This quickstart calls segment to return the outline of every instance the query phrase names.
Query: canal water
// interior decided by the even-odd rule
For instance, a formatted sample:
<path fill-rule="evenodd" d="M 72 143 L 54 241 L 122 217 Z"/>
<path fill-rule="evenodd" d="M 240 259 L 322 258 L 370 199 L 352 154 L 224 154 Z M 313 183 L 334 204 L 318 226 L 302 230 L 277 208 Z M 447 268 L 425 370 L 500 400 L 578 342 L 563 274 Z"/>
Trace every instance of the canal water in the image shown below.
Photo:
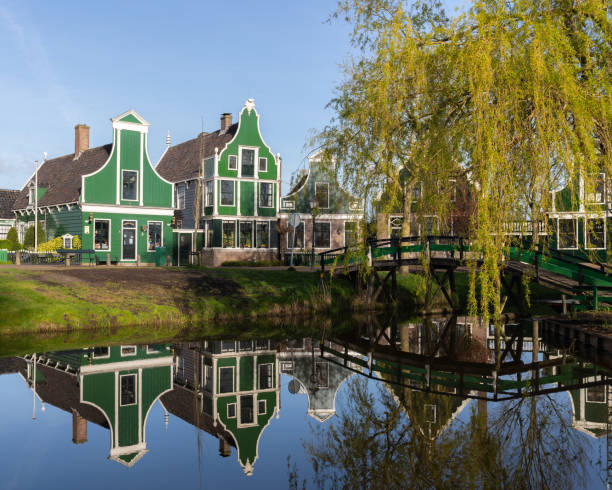
<path fill-rule="evenodd" d="M 612 378 L 612 358 L 551 337 L 536 324 L 507 325 L 499 330 L 467 316 L 403 321 L 386 318 L 362 319 L 340 333 L 326 327 L 305 338 L 220 338 L 145 344 L 84 345 L 77 349 L 52 352 L 22 352 L 0 359 L 0 432 L 1 488 L 88 488 L 542 488 L 606 488 L 611 451 L 607 444 L 611 400 L 606 383 Z"/>

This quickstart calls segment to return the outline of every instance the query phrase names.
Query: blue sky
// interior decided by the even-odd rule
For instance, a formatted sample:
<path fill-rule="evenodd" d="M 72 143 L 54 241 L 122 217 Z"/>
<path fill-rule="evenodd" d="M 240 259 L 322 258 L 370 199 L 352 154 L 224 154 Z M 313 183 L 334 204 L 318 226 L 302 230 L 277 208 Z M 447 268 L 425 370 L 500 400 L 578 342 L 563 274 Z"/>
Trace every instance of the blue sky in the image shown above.
<path fill-rule="evenodd" d="M 205 132 L 218 129 L 220 112 L 231 112 L 235 118 L 247 98 L 253 98 L 260 114 L 262 135 L 273 151 L 283 157 L 284 192 L 291 174 L 304 160 L 306 153 L 304 146 L 312 132 L 322 128 L 333 114 L 326 107 L 342 77 L 340 66 L 350 53 L 349 26 L 341 21 L 325 22 L 336 5 L 335 1 L 311 0 L 307 2 L 284 0 L 217 2 L 135 2 L 115 1 L 93 2 L 61 2 L 6 0 L 0 6 L 0 104 L 3 116 L 0 120 L 0 188 L 20 188 L 33 171 L 35 159 L 41 159 L 44 151 L 51 157 L 72 153 L 74 149 L 74 124 L 85 123 L 91 127 L 91 146 L 112 142 L 110 119 L 132 108 L 150 122 L 149 153 L 155 165 L 163 150 L 168 129 L 175 144 L 192 138 L 200 131 L 203 117 Z M 449 0 L 445 3 L 452 8 L 462 0 Z"/>

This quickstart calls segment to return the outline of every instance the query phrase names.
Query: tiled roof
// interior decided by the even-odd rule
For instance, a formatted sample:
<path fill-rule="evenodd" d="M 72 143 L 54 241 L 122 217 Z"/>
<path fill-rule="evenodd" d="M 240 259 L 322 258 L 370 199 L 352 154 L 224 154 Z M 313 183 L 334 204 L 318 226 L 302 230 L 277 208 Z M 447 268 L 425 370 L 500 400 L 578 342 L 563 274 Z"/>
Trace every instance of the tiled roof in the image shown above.
<path fill-rule="evenodd" d="M 102 167 L 108 158 L 112 149 L 112 143 L 102 146 L 82 151 L 78 159 L 74 160 L 74 153 L 47 160 L 41 166 L 38 171 L 38 185 L 47 189 L 45 194 L 39 199 L 38 206 L 46 206 L 74 202 L 79 199 L 81 191 L 81 176 L 95 171 Z M 28 207 L 28 185 L 25 185 L 14 204 L 12 209 L 23 209 Z"/>
<path fill-rule="evenodd" d="M 192 179 L 198 177 L 198 163 L 201 145 L 203 158 L 213 156 L 216 148 L 218 148 L 220 152 L 224 147 L 235 135 L 239 124 L 237 122 L 224 131 L 220 130 L 210 133 L 201 133 L 198 137 L 173 146 L 169 147 L 156 167 L 156 171 L 164 178 L 172 182 L 178 182 Z"/>
<path fill-rule="evenodd" d="M 10 219 L 14 218 L 12 211 L 14 202 L 15 202 L 20 192 L 19 190 L 10 190 L 0 189 L 0 219 Z"/>

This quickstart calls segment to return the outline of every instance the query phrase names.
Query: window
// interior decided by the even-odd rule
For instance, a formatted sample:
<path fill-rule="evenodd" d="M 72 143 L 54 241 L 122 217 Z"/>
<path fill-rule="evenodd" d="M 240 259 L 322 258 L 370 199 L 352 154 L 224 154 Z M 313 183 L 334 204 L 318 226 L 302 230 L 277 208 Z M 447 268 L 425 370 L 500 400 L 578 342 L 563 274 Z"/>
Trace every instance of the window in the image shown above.
<path fill-rule="evenodd" d="M 273 373 L 272 364 L 259 364 L 259 389 L 269 389 L 273 387 L 272 377 Z"/>
<path fill-rule="evenodd" d="M 34 205 L 35 203 L 35 187 L 36 186 L 32 185 L 29 187 L 28 194 L 28 205 Z"/>
<path fill-rule="evenodd" d="M 348 246 L 352 246 L 357 244 L 358 240 L 358 223 L 355 221 L 346 221 L 344 224 L 344 245 L 348 247 Z"/>
<path fill-rule="evenodd" d="M 605 173 L 601 173 L 596 176 L 594 184 L 594 192 L 589 192 L 587 202 L 593 204 L 603 204 L 605 199 Z"/>
<path fill-rule="evenodd" d="M 230 393 L 234 391 L 234 367 L 221 367 L 219 370 L 219 379 L 220 377 L 219 386 L 219 393 Z"/>
<path fill-rule="evenodd" d="M 138 171 L 133 171 L 124 170 L 122 173 L 122 200 L 130 200 L 134 201 L 138 199 L 138 188 L 137 184 L 138 178 Z"/>
<path fill-rule="evenodd" d="M 212 392 L 213 386 L 213 370 L 211 365 L 205 365 L 204 368 L 204 387 L 205 391 L 210 392 Z"/>
<path fill-rule="evenodd" d="M 577 223 L 576 219 L 572 218 L 567 218 L 563 219 L 558 219 L 558 249 L 570 249 L 577 248 Z"/>
<path fill-rule="evenodd" d="M 137 350 L 136 346 L 130 345 L 132 346 L 121 346 L 121 356 L 132 356 L 136 355 L 136 350 Z"/>
<path fill-rule="evenodd" d="M 605 242 L 605 220 L 602 218 L 592 218 L 590 219 L 586 219 L 586 227 L 585 231 L 586 237 L 586 249 L 606 249 Z"/>
<path fill-rule="evenodd" d="M 314 240 L 315 248 L 330 248 L 331 230 L 331 224 L 328 222 L 315 222 L 314 231 Z"/>
<path fill-rule="evenodd" d="M 155 251 L 156 248 L 162 246 L 162 222 L 148 222 L 148 251 Z"/>
<path fill-rule="evenodd" d="M 257 340 L 256 343 L 256 349 L 259 350 L 265 350 L 269 349 L 269 344 L 268 340 Z"/>
<path fill-rule="evenodd" d="M 239 227 L 240 225 L 239 246 L 241 248 L 252 248 L 253 246 L 252 231 L 253 233 L 253 223 L 250 221 L 241 221 Z"/>
<path fill-rule="evenodd" d="M 224 352 L 234 352 L 235 350 L 235 342 L 233 341 L 222 341 L 221 344 L 221 351 Z"/>
<path fill-rule="evenodd" d="M 244 177 L 254 177 L 255 149 L 247 149 L 243 148 L 241 151 L 241 175 Z"/>
<path fill-rule="evenodd" d="M 151 344 L 153 345 L 148 345 L 146 346 L 146 350 L 147 354 L 153 354 L 161 352 L 163 349 L 164 351 L 164 346 L 160 344 Z"/>
<path fill-rule="evenodd" d="M 295 203 L 292 201 L 288 199 L 283 199 L 282 202 L 281 207 L 284 209 L 295 209 Z"/>
<path fill-rule="evenodd" d="M 267 170 L 267 162 L 268 162 L 267 158 L 263 157 L 260 157 L 259 160 L 259 172 L 266 172 Z"/>
<path fill-rule="evenodd" d="M 317 205 L 318 209 L 325 209 L 329 208 L 329 184 L 327 183 L 315 182 L 315 198 Z"/>
<path fill-rule="evenodd" d="M 390 217 L 389 224 L 391 235 L 391 237 L 400 237 L 403 223 L 403 217 Z"/>
<path fill-rule="evenodd" d="M 253 395 L 244 395 L 240 397 L 240 424 L 250 424 L 254 422 L 253 403 Z"/>
<path fill-rule="evenodd" d="M 125 375 L 121 376 L 121 383 L 120 402 L 121 406 L 132 405 L 136 404 L 136 377 L 135 373 L 130 375 Z"/>
<path fill-rule="evenodd" d="M 227 405 L 227 417 L 230 418 L 236 418 L 236 405 L 235 403 L 231 403 Z"/>
<path fill-rule="evenodd" d="M 318 388 L 324 388 L 328 387 L 329 383 L 329 364 L 326 362 L 316 362 L 315 372 L 316 382 Z"/>
<path fill-rule="evenodd" d="M 258 415 L 261 415 L 266 413 L 267 412 L 266 401 L 267 400 L 258 400 Z"/>
<path fill-rule="evenodd" d="M 589 387 L 586 390 L 586 401 L 588 402 L 605 403 L 605 385 Z"/>
<path fill-rule="evenodd" d="M 413 188 L 413 202 L 414 202 L 418 201 L 421 197 L 422 193 L 422 184 L 420 183 L 416 183 Z"/>
<path fill-rule="evenodd" d="M 214 206 L 214 181 L 207 181 L 205 185 L 206 198 L 205 200 L 206 206 Z"/>
<path fill-rule="evenodd" d="M 242 351 L 249 351 L 253 350 L 253 345 L 252 341 L 248 340 L 249 341 L 239 341 L 239 350 Z"/>
<path fill-rule="evenodd" d="M 237 170 L 237 156 L 235 155 L 229 155 L 228 160 L 228 169 L 231 170 Z"/>
<path fill-rule="evenodd" d="M 180 209 L 184 209 L 185 207 L 185 195 L 186 187 L 185 183 L 179 183 L 177 184 L 176 185 L 176 208 Z"/>
<path fill-rule="evenodd" d="M 438 218 L 435 216 L 427 216 L 429 217 L 424 217 L 424 224 L 423 229 L 426 236 L 430 236 L 435 234 L 438 230 Z M 420 227 L 419 230 L 421 229 Z"/>
<path fill-rule="evenodd" d="M 287 238 L 288 242 L 287 248 L 304 249 L 304 232 L 305 228 L 304 226 L 304 222 L 300 222 L 300 223 L 295 229 L 295 240 L 294 235 L 292 227 L 287 234 Z M 294 241 L 294 243 L 291 242 Z"/>
<path fill-rule="evenodd" d="M 256 222 L 256 248 L 269 248 L 269 222 Z"/>
<path fill-rule="evenodd" d="M 110 236 L 109 232 L 110 226 L 110 220 L 94 220 L 94 248 L 97 250 L 110 250 Z"/>
<path fill-rule="evenodd" d="M 110 357 L 110 350 L 108 346 L 104 347 L 94 347 L 93 352 L 93 358 L 95 359 L 106 358 Z"/>
<path fill-rule="evenodd" d="M 236 247 L 236 221 L 223 221 L 222 225 L 223 235 L 223 241 L 222 246 L 225 248 L 232 248 Z"/>
<path fill-rule="evenodd" d="M 273 207 L 273 183 L 261 183 L 259 188 L 260 192 L 259 198 L 259 206 L 263 208 L 269 208 Z"/>
<path fill-rule="evenodd" d="M 222 180 L 221 183 L 221 206 L 234 206 L 234 181 Z"/>
<path fill-rule="evenodd" d="M 212 221 L 209 220 L 205 222 L 206 236 L 206 246 L 207 248 L 211 248 L 213 246 L 214 230 Z"/>
<path fill-rule="evenodd" d="M 73 247 L 73 236 L 69 234 L 67 234 L 62 236 L 63 248 L 66 249 L 72 249 Z"/>

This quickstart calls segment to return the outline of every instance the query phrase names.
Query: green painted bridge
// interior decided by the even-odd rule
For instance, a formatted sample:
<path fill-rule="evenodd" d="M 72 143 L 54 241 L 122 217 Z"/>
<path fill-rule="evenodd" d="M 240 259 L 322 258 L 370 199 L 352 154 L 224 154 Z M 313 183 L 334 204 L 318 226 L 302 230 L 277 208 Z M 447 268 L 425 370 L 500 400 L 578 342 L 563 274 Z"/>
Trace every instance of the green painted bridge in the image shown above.
<path fill-rule="evenodd" d="M 322 273 L 353 275 L 368 265 L 373 272 L 390 271 L 383 280 L 372 278 L 374 289 L 370 295 L 375 299 L 386 287 L 387 278 L 392 277 L 395 284 L 395 271 L 402 266 L 408 266 L 416 272 L 428 267 L 439 287 L 453 307 L 452 294 L 454 290 L 454 273 L 457 269 L 466 271 L 469 260 L 475 260 L 479 265 L 481 253 L 466 240 L 460 237 L 450 236 L 434 236 L 420 237 L 414 236 L 370 241 L 367 248 L 357 247 L 343 247 L 318 254 Z M 612 306 L 612 275 L 608 271 L 608 265 L 591 262 L 586 255 L 576 256 L 553 250 L 545 250 L 539 245 L 535 250 L 518 247 L 509 247 L 505 250 L 503 268 L 504 273 L 509 274 L 513 279 L 527 274 L 534 278 L 538 283 L 561 292 L 580 304 L 579 309 L 597 309 L 602 302 Z M 513 282 L 504 281 L 507 290 L 513 289 Z M 446 274 L 443 278 L 438 275 L 439 270 Z M 447 278 L 449 284 L 448 289 L 444 283 Z M 514 281 L 520 287 L 520 281 Z"/>

